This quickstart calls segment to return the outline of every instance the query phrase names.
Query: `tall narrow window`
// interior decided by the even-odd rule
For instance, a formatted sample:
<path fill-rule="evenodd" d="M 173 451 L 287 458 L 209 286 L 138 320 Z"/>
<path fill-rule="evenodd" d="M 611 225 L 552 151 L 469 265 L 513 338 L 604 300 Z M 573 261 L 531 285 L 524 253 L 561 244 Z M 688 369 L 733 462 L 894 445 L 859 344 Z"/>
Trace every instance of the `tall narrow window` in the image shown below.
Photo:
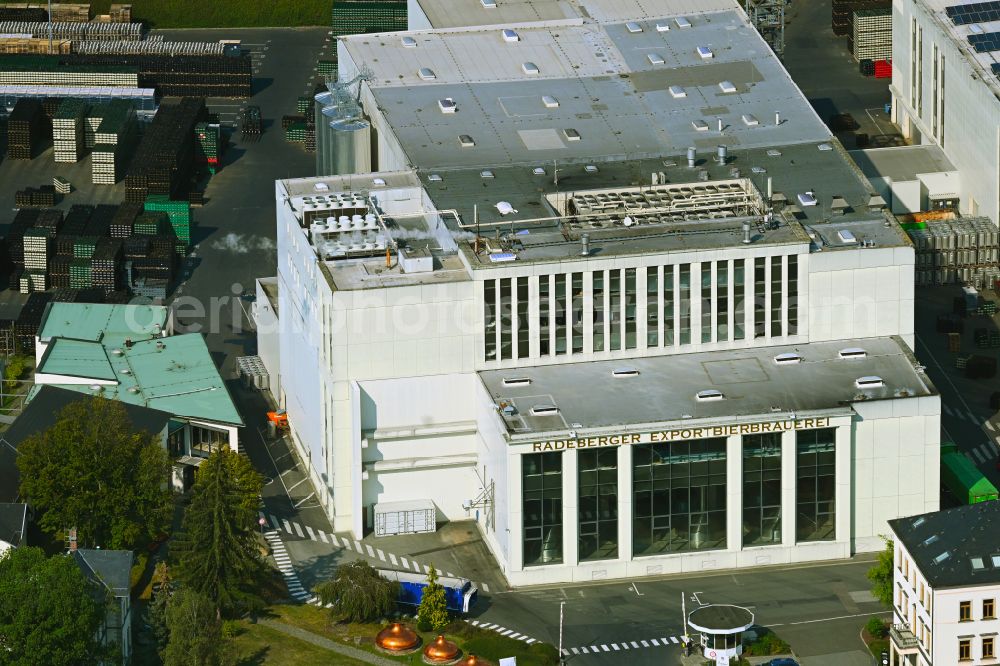
<path fill-rule="evenodd" d="M 555 277 L 555 292 L 553 300 L 555 309 L 555 329 L 556 333 L 555 346 L 555 354 L 559 355 L 563 355 L 567 353 L 567 322 L 570 315 L 569 310 L 569 305 L 567 301 L 567 278 L 566 274 L 557 274 Z"/>
<path fill-rule="evenodd" d="M 496 280 L 486 280 L 483 282 L 484 296 L 484 354 L 486 360 L 496 360 L 497 355 L 496 336 L 496 329 L 498 322 L 496 310 Z"/>
<path fill-rule="evenodd" d="M 578 455 L 579 498 L 579 560 L 590 560 L 616 558 L 618 554 L 617 447 L 602 447 L 593 449 L 579 450 Z"/>
<path fill-rule="evenodd" d="M 755 435 L 744 435 L 742 439 L 743 453 L 743 546 L 781 544 L 781 433 L 766 433 Z"/>
<path fill-rule="evenodd" d="M 767 258 L 763 257 L 758 257 L 753 260 L 754 264 L 754 301 L 753 305 L 754 311 L 754 338 L 760 338 L 766 336 L 766 319 L 767 315 L 766 306 L 766 296 Z"/>
<path fill-rule="evenodd" d="M 734 295 L 734 310 L 733 314 L 734 340 L 743 340 L 745 337 L 745 259 L 738 259 L 734 261 L 733 273 Z"/>
<path fill-rule="evenodd" d="M 518 277 L 516 280 L 516 292 L 517 304 L 516 308 L 517 318 L 517 354 L 518 358 L 528 358 L 530 354 L 529 349 L 530 342 L 528 317 L 529 301 L 528 277 Z"/>
<path fill-rule="evenodd" d="M 562 452 L 549 452 L 522 455 L 523 560 L 525 565 L 546 564 L 560 562 L 563 556 L 562 539 Z"/>
<path fill-rule="evenodd" d="M 923 30 L 922 26 L 918 25 L 917 30 L 917 92 L 916 109 L 919 117 L 923 117 L 923 111 L 922 107 L 923 93 Z"/>
<path fill-rule="evenodd" d="M 700 263 L 700 276 L 701 290 L 700 294 L 701 310 L 701 341 L 704 343 L 712 341 L 713 330 L 712 327 L 712 262 L 706 262 Z"/>
<path fill-rule="evenodd" d="M 550 354 L 550 335 L 551 331 L 550 324 L 550 314 L 552 307 L 551 298 L 550 279 L 550 275 L 543 275 L 539 277 L 539 355 L 546 356 Z"/>
<path fill-rule="evenodd" d="M 612 269 L 609 273 L 609 283 L 608 288 L 610 293 L 609 314 L 609 351 L 613 351 L 621 349 L 622 338 L 621 333 L 622 318 L 621 311 L 623 301 L 622 296 L 622 283 L 620 270 L 616 269 Z"/>
<path fill-rule="evenodd" d="M 633 445 L 633 550 L 635 556 L 665 554 L 670 552 L 726 548 L 726 438 L 698 440 Z"/>
<path fill-rule="evenodd" d="M 917 22 L 915 17 L 911 17 L 910 46 L 910 105 L 916 112 L 917 99 L 916 95 L 917 83 Z"/>
<path fill-rule="evenodd" d="M 593 313 L 592 317 L 593 327 L 593 351 L 597 352 L 604 351 L 605 347 L 605 299 L 606 295 L 605 282 L 605 271 L 595 271 L 593 274 Z"/>
<path fill-rule="evenodd" d="M 939 143 L 943 149 L 945 145 L 945 122 L 946 118 L 945 109 L 946 109 L 945 102 L 945 56 L 942 52 L 940 56 L 940 70 L 939 74 L 940 82 L 940 117 L 939 121 L 940 125 Z"/>
<path fill-rule="evenodd" d="M 932 111 L 932 134 L 936 139 L 938 135 L 938 48 L 937 44 L 932 44 Z"/>
<path fill-rule="evenodd" d="M 507 278 L 499 279 L 500 287 L 500 291 L 499 318 L 501 330 L 500 349 L 500 360 L 509 360 L 513 358 L 513 338 L 512 285 L 513 279 Z"/>
<path fill-rule="evenodd" d="M 675 299 L 674 295 L 676 266 L 665 266 L 663 269 L 663 307 L 664 337 L 663 344 L 667 346 L 673 345 L 677 342 L 674 337 L 675 333 L 674 308 Z"/>
<path fill-rule="evenodd" d="M 679 267 L 679 339 L 678 344 L 685 345 L 691 343 L 691 264 L 684 264 Z"/>
<path fill-rule="evenodd" d="M 728 341 L 729 337 L 729 328 L 728 313 L 729 299 L 728 295 L 729 281 L 729 267 L 727 261 L 723 260 L 716 263 L 716 323 L 717 327 L 716 336 L 716 340 L 721 342 Z"/>
<path fill-rule="evenodd" d="M 658 347 L 659 309 L 659 298 L 658 269 L 654 266 L 646 267 L 646 347 Z"/>
<path fill-rule="evenodd" d="M 572 344 L 572 353 L 583 353 L 583 312 L 584 284 L 584 274 L 579 272 L 571 273 L 571 304 L 572 322 L 571 326 Z"/>
<path fill-rule="evenodd" d="M 788 321 L 788 335 L 798 335 L 798 312 L 799 308 L 798 273 L 798 259 L 797 255 L 789 255 L 787 259 L 787 273 Z"/>
<path fill-rule="evenodd" d="M 797 431 L 797 461 L 796 534 L 798 542 L 835 540 L 835 503 L 836 487 L 835 464 L 835 427 L 834 428 Z"/>
<path fill-rule="evenodd" d="M 625 269 L 625 314 L 625 349 L 633 349 L 637 348 L 637 302 L 638 297 L 637 290 L 637 269 L 633 268 Z"/>
<path fill-rule="evenodd" d="M 773 255 L 770 259 L 771 319 L 771 337 L 778 337 L 782 335 L 782 292 L 783 282 L 782 257 Z"/>

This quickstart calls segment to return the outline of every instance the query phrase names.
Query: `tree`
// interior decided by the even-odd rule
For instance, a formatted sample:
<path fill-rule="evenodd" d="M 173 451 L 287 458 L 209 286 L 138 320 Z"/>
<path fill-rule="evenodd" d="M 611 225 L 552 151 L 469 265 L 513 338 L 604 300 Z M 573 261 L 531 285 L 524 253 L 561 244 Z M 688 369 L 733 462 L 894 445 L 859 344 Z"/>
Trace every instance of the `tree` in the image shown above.
<path fill-rule="evenodd" d="M 167 623 L 167 609 L 172 595 L 169 571 L 165 562 L 159 562 L 155 567 L 152 579 L 154 589 L 151 602 L 148 607 L 148 619 L 155 639 L 158 652 L 162 655 L 167 645 L 169 637 L 169 629 Z"/>
<path fill-rule="evenodd" d="M 172 550 L 179 557 L 174 571 L 182 585 L 200 593 L 217 604 L 220 613 L 231 614 L 261 605 L 255 584 L 264 571 L 257 543 L 257 512 L 262 484 L 260 475 L 255 472 L 247 458 L 220 446 L 199 468 L 192 491 L 192 499 L 183 519 L 182 530 Z"/>
<path fill-rule="evenodd" d="M 874 597 L 888 608 L 892 608 L 894 591 L 893 582 L 894 552 L 892 539 L 885 536 L 881 536 L 885 544 L 885 548 L 878 555 L 875 563 L 866 574 L 868 579 L 872 584 L 871 590 Z"/>
<path fill-rule="evenodd" d="M 357 622 L 367 622 L 387 615 L 395 608 L 399 595 L 399 583 L 384 578 L 365 561 L 354 561 L 338 567 L 334 578 L 320 584 L 314 590 L 324 605 L 332 603 L 332 612 L 340 621 Z"/>
<path fill-rule="evenodd" d="M 431 566 L 428 575 L 428 583 L 424 590 L 418 610 L 418 626 L 437 631 L 442 629 L 450 623 L 449 613 L 447 609 L 447 602 L 444 588 L 437 581 L 437 573 L 435 568 Z"/>
<path fill-rule="evenodd" d="M 164 666 L 222 666 L 233 662 L 228 642 L 223 639 L 216 608 L 210 599 L 199 593 L 189 589 L 181 589 L 172 595 L 166 609 L 166 616 L 169 638 L 164 654 Z"/>
<path fill-rule="evenodd" d="M 21 479 L 20 492 L 42 514 L 38 524 L 51 535 L 76 526 L 78 543 L 112 549 L 133 549 L 143 537 L 152 537 L 167 527 L 171 510 L 170 492 L 166 486 L 169 470 L 168 455 L 154 435 L 133 428 L 121 403 L 98 397 L 83 398 L 63 408 L 52 427 L 25 440 L 20 446 L 17 461 Z"/>
<path fill-rule="evenodd" d="M 41 549 L 23 547 L 10 549 L 0 559 L 0 654 L 2 663 L 17 666 L 44 664 L 51 666 L 67 666 L 84 663 L 98 663 L 111 655 L 111 650 L 99 643 L 98 631 L 104 619 L 105 607 L 101 602 L 104 591 L 89 581 L 71 557 L 60 554 L 47 559 Z"/>

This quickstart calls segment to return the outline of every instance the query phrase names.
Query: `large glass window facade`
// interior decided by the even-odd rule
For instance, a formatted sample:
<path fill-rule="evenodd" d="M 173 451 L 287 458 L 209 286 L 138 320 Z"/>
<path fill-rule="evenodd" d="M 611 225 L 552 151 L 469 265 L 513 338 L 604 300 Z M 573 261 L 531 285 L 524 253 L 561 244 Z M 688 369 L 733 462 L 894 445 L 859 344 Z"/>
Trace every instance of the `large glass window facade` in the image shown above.
<path fill-rule="evenodd" d="M 657 267 L 647 267 L 646 272 L 646 347 L 654 347 L 658 346 L 659 321 L 659 300 L 658 271 Z"/>
<path fill-rule="evenodd" d="M 704 343 L 711 342 L 713 333 L 712 324 L 712 262 L 701 262 L 701 290 L 700 294 L 701 310 L 701 341 Z"/>
<path fill-rule="evenodd" d="M 789 255 L 787 259 L 787 287 L 788 301 L 787 305 L 788 331 L 789 336 L 798 334 L 798 259 L 797 255 Z"/>
<path fill-rule="evenodd" d="M 661 554 L 682 551 L 726 548 L 726 442 L 725 437 L 699 440 L 633 445 L 633 551 L 635 556 Z"/>
<path fill-rule="evenodd" d="M 684 264 L 679 266 L 679 337 L 678 344 L 691 344 L 691 268 L 690 264 Z"/>
<path fill-rule="evenodd" d="M 593 305 L 592 327 L 593 325 L 593 351 L 597 352 L 604 351 L 605 347 L 605 304 L 606 292 L 605 285 L 606 273 L 603 271 L 596 271 L 592 277 Z"/>
<path fill-rule="evenodd" d="M 766 294 L 765 294 L 767 270 L 767 258 L 754 258 L 754 288 L 753 292 L 754 300 L 753 306 L 754 310 L 754 316 L 753 320 L 754 324 L 753 337 L 758 338 L 766 336 L 766 319 L 767 315 L 766 306 Z"/>
<path fill-rule="evenodd" d="M 586 449 L 578 451 L 579 507 L 579 557 L 580 561 L 616 558 L 618 554 L 618 538 L 617 447 L 603 447 L 594 449 Z"/>
<path fill-rule="evenodd" d="M 718 261 L 716 271 L 716 287 L 717 291 L 716 306 L 716 317 L 717 333 L 716 340 L 720 342 L 728 341 L 729 337 L 729 331 L 728 312 L 729 300 L 728 295 L 729 291 L 729 266 L 727 261 Z"/>
<path fill-rule="evenodd" d="M 734 303 L 733 321 L 734 327 L 734 340 L 743 340 L 745 337 L 745 259 L 738 259 L 734 261 L 733 271 Z"/>
<path fill-rule="evenodd" d="M 529 327 L 528 318 L 529 296 L 528 277 L 520 277 L 516 279 L 516 324 L 517 354 L 518 358 L 529 358 Z"/>
<path fill-rule="evenodd" d="M 561 562 L 563 555 L 562 530 L 562 452 L 549 452 L 522 455 L 523 560 L 525 566 Z"/>
<path fill-rule="evenodd" d="M 572 346 L 572 353 L 583 353 L 583 318 L 584 296 L 584 273 L 571 273 L 571 310 L 572 320 L 571 324 Z"/>
<path fill-rule="evenodd" d="M 667 346 L 675 344 L 674 333 L 674 307 L 675 299 L 674 295 L 676 266 L 665 266 L 663 269 L 663 307 L 664 337 L 663 344 Z"/>
<path fill-rule="evenodd" d="M 496 297 L 497 293 L 495 280 L 486 280 L 484 283 L 484 351 L 486 360 L 495 360 L 497 355 L 496 334 L 496 328 L 498 323 L 496 301 Z"/>
<path fill-rule="evenodd" d="M 766 433 L 756 435 L 746 435 L 742 437 L 743 471 L 743 546 L 751 546 L 781 544 L 781 472 L 781 433 Z"/>
<path fill-rule="evenodd" d="M 550 314 L 552 310 L 550 276 L 546 275 L 539 276 L 539 351 L 540 355 L 545 356 L 550 354 L 550 335 L 551 331 L 550 322 Z"/>
<path fill-rule="evenodd" d="M 625 349 L 635 349 L 637 345 L 637 269 L 631 268 L 625 270 L 625 291 L 624 302 L 625 308 L 624 312 L 625 326 Z"/>
<path fill-rule="evenodd" d="M 777 337 L 783 335 L 782 324 L 782 298 L 783 272 L 782 257 L 776 256 L 770 258 L 771 320 L 771 336 Z"/>
<path fill-rule="evenodd" d="M 513 358 L 513 338 L 512 285 L 513 279 L 499 279 L 500 287 L 499 320 L 501 329 L 500 348 L 500 356 L 501 360 L 509 360 Z"/>
<path fill-rule="evenodd" d="M 798 542 L 831 540 L 835 539 L 835 446 L 836 428 L 797 431 L 797 458 L 796 537 Z"/>
<path fill-rule="evenodd" d="M 622 324 L 623 320 L 622 311 L 622 287 L 621 271 L 617 269 L 609 270 L 609 282 L 608 287 L 610 291 L 609 318 L 609 351 L 616 351 L 622 349 Z"/>
<path fill-rule="evenodd" d="M 555 354 L 562 355 L 567 353 L 567 322 L 569 315 L 569 308 L 567 300 L 567 276 L 564 274 L 555 274 L 555 281 L 554 308 L 555 306 L 555 330 L 556 334 L 555 345 Z"/>

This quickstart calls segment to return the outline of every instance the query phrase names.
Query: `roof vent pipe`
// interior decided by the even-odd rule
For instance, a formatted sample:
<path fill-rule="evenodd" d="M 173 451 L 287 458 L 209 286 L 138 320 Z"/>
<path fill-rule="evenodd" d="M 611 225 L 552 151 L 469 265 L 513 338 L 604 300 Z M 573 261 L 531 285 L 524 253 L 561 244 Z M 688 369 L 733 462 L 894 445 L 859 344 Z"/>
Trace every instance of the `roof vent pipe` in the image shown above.
<path fill-rule="evenodd" d="M 725 165 L 727 161 L 728 157 L 728 151 L 727 146 L 723 145 L 717 145 L 717 152 L 716 161 L 721 165 Z"/>
<path fill-rule="evenodd" d="M 773 194 L 772 183 L 772 177 L 768 175 L 767 180 L 767 199 L 769 203 L 772 198 Z"/>
<path fill-rule="evenodd" d="M 744 233 L 743 244 L 751 244 L 751 226 L 748 221 L 744 221 L 742 225 L 743 233 Z"/>
<path fill-rule="evenodd" d="M 777 126 L 781 124 L 781 116 L 779 111 L 775 111 L 775 125 Z"/>
<path fill-rule="evenodd" d="M 687 147 L 687 159 L 689 168 L 694 168 L 696 165 L 696 147 Z"/>
<path fill-rule="evenodd" d="M 581 247 L 580 256 L 588 257 L 590 253 L 589 242 L 589 235 L 584 233 L 581 237 Z"/>
<path fill-rule="evenodd" d="M 718 123 L 717 121 L 718 129 L 719 133 L 723 132 L 724 127 L 722 118 L 718 118 Z"/>

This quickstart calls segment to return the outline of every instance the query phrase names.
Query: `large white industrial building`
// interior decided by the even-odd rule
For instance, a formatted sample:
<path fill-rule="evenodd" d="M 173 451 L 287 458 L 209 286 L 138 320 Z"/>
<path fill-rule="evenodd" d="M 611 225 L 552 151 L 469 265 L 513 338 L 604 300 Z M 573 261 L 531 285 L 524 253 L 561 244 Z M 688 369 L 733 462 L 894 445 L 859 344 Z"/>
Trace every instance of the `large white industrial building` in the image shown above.
<path fill-rule="evenodd" d="M 957 171 L 954 187 L 945 187 L 939 194 L 939 199 L 958 198 L 963 213 L 990 217 L 996 223 L 1000 218 L 1000 82 L 1000 3 L 965 0 L 896 0 L 893 4 L 893 72 L 891 88 L 894 118 L 905 136 L 915 144 L 932 144 L 941 148 L 953 168 L 941 164 L 940 171 Z M 933 190 L 935 184 L 924 184 Z"/>
<path fill-rule="evenodd" d="M 366 117 L 333 143 L 359 173 L 277 182 L 278 276 L 259 283 L 256 311 L 261 354 L 289 416 L 293 438 L 335 528 L 360 535 L 372 527 L 375 504 L 432 500 L 439 520 L 474 519 L 512 585 L 607 578 L 841 558 L 881 547 L 888 520 L 938 509 L 939 398 L 913 355 L 914 248 L 734 2 L 685 0 L 504 3 L 493 9 L 481 0 L 445 3 L 463 25 L 439 25 L 429 0 L 420 0 L 427 30 L 340 38 L 338 55 L 343 82 L 362 74 L 357 94 Z"/>

